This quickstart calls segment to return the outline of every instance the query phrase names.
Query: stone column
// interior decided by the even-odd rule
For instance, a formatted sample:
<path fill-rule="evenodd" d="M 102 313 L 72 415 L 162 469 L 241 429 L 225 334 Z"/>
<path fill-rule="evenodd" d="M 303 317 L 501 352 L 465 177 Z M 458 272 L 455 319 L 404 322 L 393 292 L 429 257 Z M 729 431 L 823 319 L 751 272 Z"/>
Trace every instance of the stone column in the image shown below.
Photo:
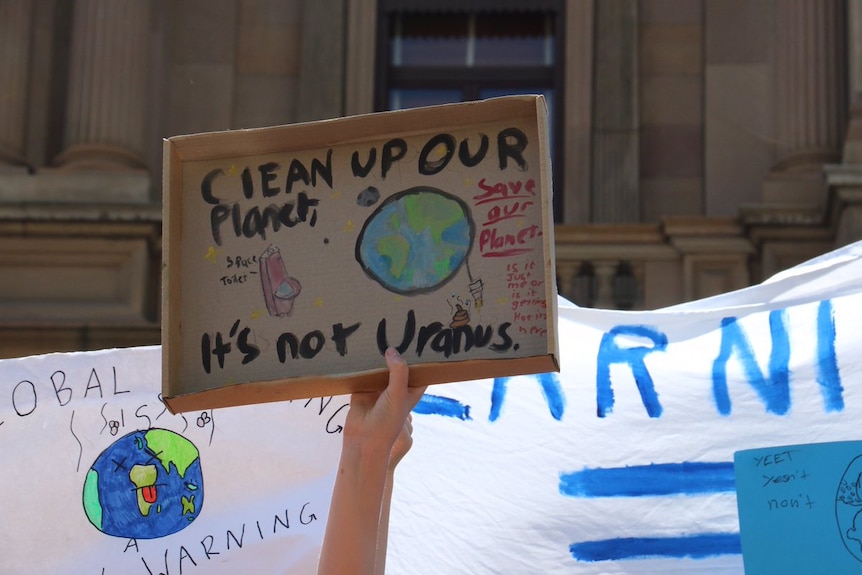
<path fill-rule="evenodd" d="M 573 302 L 574 300 L 574 282 L 577 269 L 577 264 L 572 262 L 564 262 L 557 259 L 556 264 L 557 292 Z"/>
<path fill-rule="evenodd" d="M 845 126 L 846 102 L 846 62 L 845 58 L 846 6 L 841 0 L 780 0 L 775 3 L 776 24 L 775 67 L 776 126 L 778 162 L 772 170 L 776 172 L 807 170 L 819 170 L 824 163 L 831 163 L 839 158 Z"/>
<path fill-rule="evenodd" d="M 847 20 L 848 32 L 847 48 L 849 63 L 848 67 L 849 79 L 849 124 L 844 144 L 843 155 L 844 163 L 862 164 L 862 0 L 848 0 L 848 16 Z"/>
<path fill-rule="evenodd" d="M 847 0 L 847 38 L 849 121 L 843 146 L 843 163 L 825 166 L 824 171 L 830 190 L 831 220 L 835 230 L 834 246 L 838 247 L 862 240 L 862 0 Z"/>
<path fill-rule="evenodd" d="M 346 5 L 346 42 L 349 47 L 344 56 L 345 70 L 345 78 L 344 112 L 347 116 L 374 112 L 374 77 L 376 37 L 377 0 L 350 0 Z"/>
<path fill-rule="evenodd" d="M 554 191 L 563 195 L 563 222 L 569 224 L 589 223 L 592 211 L 591 184 L 591 151 L 593 99 L 594 24 L 595 0 L 566 0 L 565 16 L 566 20 L 565 48 L 564 119 L 565 124 L 563 173 L 564 189 Z"/>
<path fill-rule="evenodd" d="M 29 81 L 30 53 L 30 46 L 33 16 L 33 0 L 0 0 L 0 87 L 0 155 L 0 165 L 27 165 L 24 157 L 26 137 L 26 124 Z"/>
<path fill-rule="evenodd" d="M 593 307 L 601 309 L 616 309 L 616 304 L 613 297 L 613 284 L 618 264 L 618 261 L 607 261 L 603 260 L 593 262 L 596 281 L 596 299 Z"/>
<path fill-rule="evenodd" d="M 143 157 L 146 143 L 147 75 L 149 64 L 149 46 L 148 39 L 151 0 L 76 0 L 74 10 L 68 95 L 63 152 L 55 158 L 55 164 L 63 168 L 105 170 L 145 168 Z"/>
<path fill-rule="evenodd" d="M 332 118 L 343 115 L 344 101 L 345 15 L 346 3 L 341 0 L 305 0 L 302 5 L 303 16 L 301 60 L 297 109 L 297 121 L 308 121 Z"/>
<path fill-rule="evenodd" d="M 592 195 L 592 223 L 632 223 L 640 220 L 639 182 L 638 42 L 638 9 L 636 0 L 602 0 L 596 3 L 595 81 L 593 88 L 593 128 Z"/>

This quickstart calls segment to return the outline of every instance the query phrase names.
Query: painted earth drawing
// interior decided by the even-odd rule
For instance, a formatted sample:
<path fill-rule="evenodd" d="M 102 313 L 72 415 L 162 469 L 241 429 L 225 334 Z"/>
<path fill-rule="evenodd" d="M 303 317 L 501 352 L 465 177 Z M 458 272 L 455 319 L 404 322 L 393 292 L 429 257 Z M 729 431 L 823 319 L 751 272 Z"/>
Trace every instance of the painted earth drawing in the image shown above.
<path fill-rule="evenodd" d="M 420 186 L 407 189 L 388 198 L 366 221 L 357 239 L 356 257 L 366 274 L 388 290 L 400 294 L 411 295 L 435 290 L 450 280 L 465 262 L 473 243 L 475 227 L 466 204 L 463 200 L 436 188 Z"/>

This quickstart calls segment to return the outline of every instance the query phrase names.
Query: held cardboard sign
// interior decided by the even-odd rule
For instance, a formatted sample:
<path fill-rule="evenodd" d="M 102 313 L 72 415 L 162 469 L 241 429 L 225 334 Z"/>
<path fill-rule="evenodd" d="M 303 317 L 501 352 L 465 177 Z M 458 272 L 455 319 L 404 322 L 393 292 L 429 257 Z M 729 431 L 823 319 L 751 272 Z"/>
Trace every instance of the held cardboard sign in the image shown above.
<path fill-rule="evenodd" d="M 397 348 L 411 366 L 411 386 L 558 370 L 550 167 L 545 103 L 541 96 L 519 96 L 260 129 L 179 136 L 164 142 L 163 395 L 171 411 L 182 411 L 381 389 L 389 378 L 382 354 L 389 345 Z"/>

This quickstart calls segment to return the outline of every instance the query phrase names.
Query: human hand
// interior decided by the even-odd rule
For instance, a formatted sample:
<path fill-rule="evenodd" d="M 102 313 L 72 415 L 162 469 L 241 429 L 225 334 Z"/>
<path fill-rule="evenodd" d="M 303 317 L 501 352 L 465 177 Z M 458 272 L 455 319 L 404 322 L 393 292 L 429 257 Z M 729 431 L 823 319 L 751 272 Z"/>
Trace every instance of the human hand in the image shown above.
<path fill-rule="evenodd" d="M 318 575 L 369 574 L 384 573 L 389 510 L 392 486 L 392 462 L 397 463 L 409 449 L 412 442 L 412 427 L 410 413 L 425 391 L 425 387 L 408 387 L 408 365 L 395 349 L 389 348 L 385 354 L 389 375 L 388 385 L 383 391 L 352 393 L 352 397 L 343 430 L 343 443 L 318 569 Z"/>
<path fill-rule="evenodd" d="M 383 391 L 367 392 L 358 392 L 351 395 L 351 403 L 344 426 L 344 441 L 360 446 L 365 450 L 384 451 L 388 457 L 396 455 L 396 464 L 409 449 L 412 442 L 412 424 L 409 420 L 410 412 L 425 392 L 426 387 L 408 387 L 409 369 L 407 363 L 393 347 L 386 350 L 385 358 L 389 372 L 389 383 Z M 397 441 L 399 446 L 395 448 Z"/>

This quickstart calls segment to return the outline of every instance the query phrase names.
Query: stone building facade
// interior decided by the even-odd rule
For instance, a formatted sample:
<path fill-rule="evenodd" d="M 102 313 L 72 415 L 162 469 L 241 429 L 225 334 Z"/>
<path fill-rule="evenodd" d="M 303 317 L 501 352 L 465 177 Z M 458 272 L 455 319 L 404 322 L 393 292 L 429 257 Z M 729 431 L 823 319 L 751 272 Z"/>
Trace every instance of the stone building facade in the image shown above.
<path fill-rule="evenodd" d="M 267 126 L 376 111 L 392 106 L 386 95 L 421 81 L 449 83 L 451 70 L 403 70 L 391 47 L 403 39 L 444 39 L 465 20 L 468 47 L 487 38 L 523 37 L 512 22 L 544 21 L 545 60 L 535 68 L 477 68 L 473 51 L 456 72 L 483 85 L 469 97 L 507 89 L 527 90 L 526 77 L 547 82 L 553 113 L 558 287 L 560 292 L 580 305 L 628 309 L 654 309 L 751 285 L 795 263 L 862 238 L 862 0 L 151 0 L 0 0 L 0 357 L 159 343 L 162 138 L 180 134 Z"/>

